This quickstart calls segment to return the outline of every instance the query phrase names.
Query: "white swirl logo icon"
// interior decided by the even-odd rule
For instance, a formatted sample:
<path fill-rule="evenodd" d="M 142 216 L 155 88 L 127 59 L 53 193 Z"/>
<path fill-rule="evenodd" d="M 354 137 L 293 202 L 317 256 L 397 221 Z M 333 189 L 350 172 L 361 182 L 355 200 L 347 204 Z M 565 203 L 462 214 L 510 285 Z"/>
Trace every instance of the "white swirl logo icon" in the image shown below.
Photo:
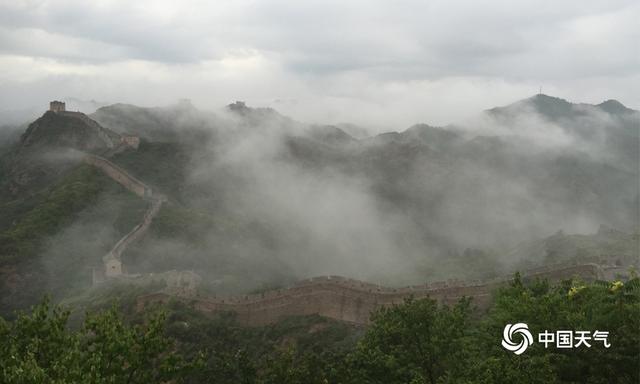
<path fill-rule="evenodd" d="M 506 349 L 518 355 L 522 354 L 533 342 L 533 337 L 528 328 L 527 324 L 523 323 L 517 323 L 515 324 L 507 324 L 504 329 L 503 334 L 502 346 Z M 522 340 L 518 343 L 513 342 L 513 336 L 518 334 L 522 335 Z"/>

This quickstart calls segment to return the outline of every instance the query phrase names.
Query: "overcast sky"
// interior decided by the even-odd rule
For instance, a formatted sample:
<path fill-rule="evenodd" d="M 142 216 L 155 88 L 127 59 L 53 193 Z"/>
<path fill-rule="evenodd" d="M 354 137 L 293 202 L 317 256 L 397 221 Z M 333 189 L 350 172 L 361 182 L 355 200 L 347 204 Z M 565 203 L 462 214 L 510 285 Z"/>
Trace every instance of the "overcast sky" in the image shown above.
<path fill-rule="evenodd" d="M 351 122 L 389 129 L 401 129 L 415 122 L 442 124 L 458 121 L 481 110 L 531 96 L 542 86 L 545 93 L 575 101 L 597 103 L 612 97 L 633 108 L 640 109 L 640 2 L 636 0 L 489 1 L 339 0 L 306 1 L 288 0 L 180 0 L 91 1 L 83 0 L 0 0 L 0 110 L 44 108 L 50 99 L 73 98 L 111 103 L 124 102 L 147 106 L 171 104 L 180 98 L 189 98 L 200 108 L 215 109 L 238 99 L 254 106 L 270 106 L 306 122 Z"/>

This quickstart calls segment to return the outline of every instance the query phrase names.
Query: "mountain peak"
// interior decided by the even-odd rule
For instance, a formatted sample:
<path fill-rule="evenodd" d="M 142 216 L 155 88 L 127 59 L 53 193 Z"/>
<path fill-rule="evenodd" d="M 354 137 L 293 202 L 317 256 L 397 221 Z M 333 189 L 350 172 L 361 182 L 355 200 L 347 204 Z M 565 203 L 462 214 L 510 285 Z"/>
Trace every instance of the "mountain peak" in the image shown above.
<path fill-rule="evenodd" d="M 635 110 L 628 108 L 624 105 L 618 101 L 614 99 L 609 99 L 595 106 L 609 113 L 614 114 L 629 113 Z"/>
<path fill-rule="evenodd" d="M 575 104 L 561 98 L 542 94 L 538 94 L 530 97 L 502 107 L 498 107 L 485 111 L 495 117 L 508 117 L 518 115 L 523 108 L 528 108 L 551 120 L 556 120 L 564 118 L 570 118 L 577 114 L 584 113 L 584 108 L 599 109 L 611 114 L 623 114 L 635 112 L 628 108 L 616 100 L 609 100 L 597 105 L 583 103 Z"/>
<path fill-rule="evenodd" d="M 547 95 L 543 94 L 538 94 L 524 101 L 532 103 L 539 112 L 543 112 L 548 111 L 553 113 L 557 113 L 564 112 L 572 108 L 573 104 L 564 99 L 557 97 Z"/>
<path fill-rule="evenodd" d="M 252 116 L 257 117 L 264 117 L 273 116 L 284 117 L 272 108 L 257 107 L 252 107 L 248 106 L 244 101 L 237 101 L 226 106 L 227 110 L 244 117 Z"/>
<path fill-rule="evenodd" d="M 115 133 L 101 126 L 96 122 L 81 112 L 75 112 L 63 111 L 56 112 L 49 110 L 44 113 L 41 117 L 29 125 L 27 129 L 21 138 L 22 147 L 65 147 L 88 151 L 103 150 L 112 147 L 118 142 L 119 136 Z"/>
<path fill-rule="evenodd" d="M 227 109 L 233 112 L 235 112 L 241 114 L 245 114 L 250 112 L 251 110 L 252 109 L 248 107 L 244 101 L 237 101 L 228 105 L 227 104 Z"/>
<path fill-rule="evenodd" d="M 523 100 L 528 100 L 534 102 L 547 102 L 566 103 L 570 103 L 566 100 L 558 97 L 552 96 L 545 94 L 540 93 Z"/>
<path fill-rule="evenodd" d="M 294 122 L 291 118 L 280 114 L 277 110 L 269 107 L 251 107 L 242 101 L 237 101 L 226 106 L 226 110 L 230 112 L 231 114 L 239 117 L 246 125 L 255 126 L 265 125 L 276 123 L 283 125 L 291 126 Z"/>
<path fill-rule="evenodd" d="M 487 112 L 495 117 L 506 117 L 518 115 L 523 108 L 531 108 L 536 112 L 546 116 L 552 119 L 556 119 L 570 115 L 572 111 L 573 104 L 564 99 L 543 94 L 538 94 L 533 96 L 502 107 L 496 107 L 488 110 Z"/>

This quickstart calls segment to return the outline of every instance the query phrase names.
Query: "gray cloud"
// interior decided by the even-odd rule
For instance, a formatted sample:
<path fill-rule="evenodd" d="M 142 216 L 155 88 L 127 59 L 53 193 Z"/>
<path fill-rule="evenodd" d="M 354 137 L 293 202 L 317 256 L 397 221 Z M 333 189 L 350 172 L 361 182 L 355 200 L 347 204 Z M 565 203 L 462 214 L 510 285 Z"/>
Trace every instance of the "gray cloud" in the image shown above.
<path fill-rule="evenodd" d="M 0 2 L 0 95 L 7 109 L 31 108 L 57 97 L 126 101 L 144 105 L 166 104 L 186 95 L 202 106 L 218 106 L 239 98 L 254 104 L 272 105 L 302 120 L 335 123 L 348 120 L 382 129 L 397 129 L 419 121 L 442 124 L 466 117 L 469 113 L 533 94 L 541 84 L 546 92 L 577 101 L 596 102 L 615 97 L 632 107 L 640 107 L 640 57 L 638 53 L 640 6 L 633 0 L 541 2 L 469 1 L 322 1 L 296 2 L 283 0 L 211 2 L 195 0 L 186 2 L 154 1 L 125 2 L 116 0 L 97 3 L 74 0 L 48 1 Z M 274 104 L 275 99 L 293 102 Z"/>

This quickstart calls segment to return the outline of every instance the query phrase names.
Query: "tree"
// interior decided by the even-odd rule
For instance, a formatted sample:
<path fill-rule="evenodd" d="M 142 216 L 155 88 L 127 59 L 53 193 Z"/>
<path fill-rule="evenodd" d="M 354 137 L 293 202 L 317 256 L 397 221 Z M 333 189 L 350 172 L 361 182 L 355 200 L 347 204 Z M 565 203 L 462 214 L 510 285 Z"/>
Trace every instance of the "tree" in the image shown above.
<path fill-rule="evenodd" d="M 433 300 L 428 298 L 419 300 L 408 299 L 403 304 L 381 309 L 373 315 L 371 326 L 357 346 L 350 358 L 352 381 L 365 383 L 428 383 L 433 384 L 464 369 L 464 363 L 467 358 L 464 348 L 465 340 L 468 334 L 470 300 L 464 299 L 451 308 L 439 305 Z"/>
<path fill-rule="evenodd" d="M 640 280 L 633 278 L 625 283 L 619 282 L 597 282 L 589 284 L 578 280 L 567 280 L 553 287 L 543 280 L 524 285 L 517 280 L 511 286 L 503 288 L 494 293 L 494 303 L 488 315 L 478 327 L 475 333 L 476 347 L 475 355 L 484 357 L 471 365 L 473 377 L 486 379 L 479 382 L 512 382 L 510 378 L 517 378 L 522 383 L 549 382 L 578 383 L 636 383 L 640 381 Z M 545 330 L 608 331 L 611 348 L 604 348 L 603 343 L 592 342 L 590 348 L 584 347 L 567 349 L 547 348 L 535 342 L 523 355 L 517 356 L 503 350 L 497 342 L 506 323 L 525 322 L 534 336 Z"/>
<path fill-rule="evenodd" d="M 144 324 L 131 326 L 125 324 L 115 309 L 93 315 L 88 314 L 81 329 L 74 332 L 66 329 L 69 312 L 57 306 L 50 310 L 49 301 L 45 301 L 33 308 L 31 315 L 22 314 L 14 321 L 10 323 L 0 319 L 0 337 L 3 341 L 0 350 L 0 381 L 8 384 L 31 383 L 138 383 L 181 382 L 190 372 L 196 363 L 187 363 L 176 350 L 172 341 L 164 336 L 164 315 L 155 315 Z"/>

